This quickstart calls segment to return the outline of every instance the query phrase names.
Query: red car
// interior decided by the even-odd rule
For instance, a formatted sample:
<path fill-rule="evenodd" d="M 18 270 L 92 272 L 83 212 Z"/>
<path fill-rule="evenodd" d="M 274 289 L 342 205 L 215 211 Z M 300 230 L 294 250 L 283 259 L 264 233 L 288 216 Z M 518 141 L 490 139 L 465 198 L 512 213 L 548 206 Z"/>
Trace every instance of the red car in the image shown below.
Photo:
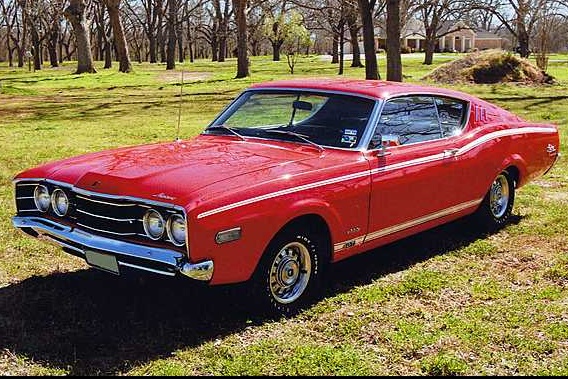
<path fill-rule="evenodd" d="M 50 163 L 22 172 L 14 178 L 17 212 L 12 223 L 29 235 L 51 241 L 95 267 L 116 274 L 135 268 L 168 276 L 182 275 L 213 285 L 251 281 L 260 302 L 285 315 L 298 310 L 315 295 L 328 264 L 475 212 L 489 226 L 498 227 L 506 223 L 512 211 L 515 190 L 551 169 L 559 154 L 559 135 L 556 125 L 531 123 L 483 100 L 456 91 L 380 81 L 338 80 L 273 81 L 256 85 L 240 94 L 197 138 L 105 151 Z"/>

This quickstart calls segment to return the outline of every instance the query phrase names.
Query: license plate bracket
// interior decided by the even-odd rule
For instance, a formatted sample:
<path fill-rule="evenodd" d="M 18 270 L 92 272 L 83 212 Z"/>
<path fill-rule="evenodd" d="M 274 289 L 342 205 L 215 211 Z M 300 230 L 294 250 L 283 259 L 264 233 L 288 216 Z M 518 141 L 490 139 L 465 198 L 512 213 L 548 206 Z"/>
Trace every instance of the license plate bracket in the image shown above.
<path fill-rule="evenodd" d="M 90 250 L 85 250 L 85 257 L 88 264 L 98 269 L 118 275 L 120 274 L 116 257 L 112 255 L 98 252 Z"/>

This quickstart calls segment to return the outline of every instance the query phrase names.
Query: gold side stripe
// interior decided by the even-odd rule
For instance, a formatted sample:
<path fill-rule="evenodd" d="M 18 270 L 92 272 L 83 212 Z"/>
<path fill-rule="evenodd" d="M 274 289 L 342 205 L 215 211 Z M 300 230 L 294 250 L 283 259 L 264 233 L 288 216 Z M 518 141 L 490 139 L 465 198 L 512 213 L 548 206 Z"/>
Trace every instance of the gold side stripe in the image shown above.
<path fill-rule="evenodd" d="M 334 244 L 334 252 L 338 252 L 367 242 L 376 239 L 405 230 L 418 225 L 440 218 L 456 213 L 475 206 L 481 203 L 483 199 L 479 199 L 462 203 L 440 211 L 418 218 L 413 220 L 376 231 L 372 232 L 360 237 Z"/>

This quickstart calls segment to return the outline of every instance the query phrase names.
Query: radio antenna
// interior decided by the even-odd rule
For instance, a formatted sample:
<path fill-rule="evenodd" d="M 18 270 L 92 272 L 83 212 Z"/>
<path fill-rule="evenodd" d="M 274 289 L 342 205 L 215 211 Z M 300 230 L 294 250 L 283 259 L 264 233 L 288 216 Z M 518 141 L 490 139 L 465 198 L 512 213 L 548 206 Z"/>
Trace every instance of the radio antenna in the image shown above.
<path fill-rule="evenodd" d="M 180 141 L 180 130 L 181 116 L 183 97 L 184 76 L 184 72 L 182 69 L 181 74 L 180 97 L 179 103 L 178 118 L 176 136 L 175 142 L 176 141 Z"/>

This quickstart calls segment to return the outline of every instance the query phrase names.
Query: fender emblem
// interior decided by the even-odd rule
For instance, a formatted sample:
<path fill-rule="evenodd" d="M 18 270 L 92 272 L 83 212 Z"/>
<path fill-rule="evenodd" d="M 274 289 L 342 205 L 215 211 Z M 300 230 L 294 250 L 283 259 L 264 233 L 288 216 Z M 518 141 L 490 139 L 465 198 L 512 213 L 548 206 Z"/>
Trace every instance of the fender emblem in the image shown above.
<path fill-rule="evenodd" d="M 175 200 L 175 197 L 170 196 L 164 193 L 158 193 L 160 194 L 155 194 L 151 196 L 156 197 L 162 199 L 171 200 Z"/>
<path fill-rule="evenodd" d="M 556 153 L 556 149 L 554 145 L 550 144 L 548 144 L 546 148 L 546 150 L 548 154 L 552 154 Z"/>

